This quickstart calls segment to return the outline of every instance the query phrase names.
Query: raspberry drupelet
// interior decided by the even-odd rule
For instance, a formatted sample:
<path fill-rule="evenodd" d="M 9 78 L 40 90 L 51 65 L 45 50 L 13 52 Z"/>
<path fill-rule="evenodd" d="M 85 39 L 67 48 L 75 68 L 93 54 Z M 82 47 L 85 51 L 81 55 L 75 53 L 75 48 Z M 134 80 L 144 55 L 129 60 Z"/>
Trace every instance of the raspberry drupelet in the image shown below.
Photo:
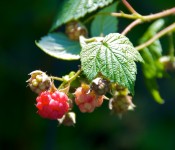
<path fill-rule="evenodd" d="M 53 120 L 55 120 L 63 117 L 63 115 L 67 113 L 69 109 L 68 98 L 66 94 L 62 92 L 56 91 L 55 92 L 45 91 L 46 92 L 42 92 L 36 99 L 37 102 L 36 107 L 38 108 L 38 112 L 37 112 L 41 117 Z"/>
<path fill-rule="evenodd" d="M 90 86 L 86 84 L 82 84 L 82 86 L 76 89 L 75 94 L 75 102 L 78 106 L 81 112 L 89 112 L 89 113 L 94 111 L 95 108 L 101 106 L 103 102 L 103 96 L 100 96 L 96 95 L 94 91 L 90 90 Z"/>

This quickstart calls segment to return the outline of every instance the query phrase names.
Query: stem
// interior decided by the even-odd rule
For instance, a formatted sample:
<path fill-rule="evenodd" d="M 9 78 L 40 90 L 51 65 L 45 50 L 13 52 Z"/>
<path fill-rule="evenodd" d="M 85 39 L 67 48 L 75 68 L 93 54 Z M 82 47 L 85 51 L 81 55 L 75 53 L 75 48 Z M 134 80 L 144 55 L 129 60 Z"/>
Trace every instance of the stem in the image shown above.
<path fill-rule="evenodd" d="M 139 19 L 138 16 L 131 14 L 127 14 L 122 12 L 120 13 L 111 13 L 111 16 L 118 17 L 120 17 L 130 19 Z"/>
<path fill-rule="evenodd" d="M 154 20 L 159 18 L 167 16 L 173 14 L 175 14 L 175 7 L 172 8 L 161 12 L 155 14 L 144 16 L 142 16 L 142 19 L 146 21 Z"/>
<path fill-rule="evenodd" d="M 175 7 L 172 8 L 167 10 L 154 14 L 143 16 L 139 14 L 126 14 L 122 12 L 120 13 L 111 13 L 111 15 L 117 17 L 121 17 L 129 19 L 140 19 L 144 22 L 153 20 L 167 16 L 174 14 L 175 14 Z"/>
<path fill-rule="evenodd" d="M 138 14 L 135 10 L 126 0 L 122 0 L 123 3 L 128 9 L 132 14 Z"/>
<path fill-rule="evenodd" d="M 58 77 L 52 76 L 50 76 L 51 79 L 61 81 L 65 81 L 63 79 Z"/>
<path fill-rule="evenodd" d="M 75 75 L 70 78 L 67 82 L 69 82 L 70 83 L 78 77 L 82 70 L 81 69 L 77 71 Z"/>
<path fill-rule="evenodd" d="M 126 35 L 132 28 L 141 23 L 143 22 L 139 19 L 136 20 L 132 22 L 132 23 L 127 26 L 121 34 Z"/>
<path fill-rule="evenodd" d="M 169 49 L 170 60 L 173 61 L 174 59 L 174 47 L 173 38 L 173 34 L 171 32 L 169 35 L 169 47 L 170 51 Z"/>
<path fill-rule="evenodd" d="M 70 78 L 69 80 L 65 81 L 60 85 L 58 89 L 62 89 L 66 84 L 69 84 L 73 81 L 78 77 L 82 70 L 81 69 L 77 71 L 75 75 Z"/>
<path fill-rule="evenodd" d="M 140 50 L 148 46 L 154 42 L 156 40 L 168 33 L 173 32 L 175 31 L 175 23 L 174 23 L 170 25 L 156 34 L 155 36 L 146 42 L 136 47 L 134 47 L 138 50 Z"/>

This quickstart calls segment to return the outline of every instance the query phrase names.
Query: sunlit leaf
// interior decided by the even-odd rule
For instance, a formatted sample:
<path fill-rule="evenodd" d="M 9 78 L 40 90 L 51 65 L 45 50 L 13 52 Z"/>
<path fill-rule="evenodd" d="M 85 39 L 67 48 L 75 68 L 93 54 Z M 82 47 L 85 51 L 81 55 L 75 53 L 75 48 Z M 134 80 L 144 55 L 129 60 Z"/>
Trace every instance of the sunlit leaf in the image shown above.
<path fill-rule="evenodd" d="M 52 26 L 51 31 L 52 31 L 61 25 L 68 22 L 68 21 L 75 20 L 79 19 L 79 18 L 84 16 L 88 13 L 95 11 L 97 8 L 106 6 L 112 2 L 114 0 L 63 0 L 59 8 L 58 9 L 57 15 L 55 20 Z"/>
<path fill-rule="evenodd" d="M 112 33 L 108 35 L 101 41 L 95 42 L 91 42 L 84 45 L 80 54 L 82 68 L 84 72 L 88 79 L 92 80 L 94 78 L 100 73 L 106 77 L 112 82 L 117 82 L 118 84 L 128 88 L 131 93 L 134 94 L 134 85 L 136 77 L 137 70 L 136 66 L 135 61 L 142 61 L 142 58 L 138 52 L 133 46 L 131 42 L 130 42 L 128 38 L 118 33 Z"/>
<path fill-rule="evenodd" d="M 59 59 L 70 60 L 76 60 L 80 58 L 79 54 L 81 49 L 80 46 L 79 42 L 69 40 L 67 36 L 62 33 L 51 33 L 46 36 L 42 37 L 36 44 L 42 50 L 49 55 Z"/>

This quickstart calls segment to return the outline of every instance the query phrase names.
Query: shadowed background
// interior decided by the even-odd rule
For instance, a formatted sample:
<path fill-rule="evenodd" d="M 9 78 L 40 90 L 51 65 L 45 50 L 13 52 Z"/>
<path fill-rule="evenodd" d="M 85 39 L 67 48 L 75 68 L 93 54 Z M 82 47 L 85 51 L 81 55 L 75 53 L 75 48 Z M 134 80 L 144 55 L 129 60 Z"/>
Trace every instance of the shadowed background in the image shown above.
<path fill-rule="evenodd" d="M 61 76 L 73 70 L 77 70 L 79 61 L 69 62 L 58 60 L 47 55 L 35 46 L 34 41 L 47 34 L 50 28 L 61 0 L 18 0 L 16 1 L 1 1 L 0 8 L 1 19 L 0 24 L 0 80 L 1 84 L 0 88 L 0 150 L 10 150 L 14 149 L 23 150 L 67 150 L 71 149 L 96 150 L 113 150 L 120 149 L 124 150 L 135 149 L 141 149 L 146 150 L 148 149 L 171 150 L 175 148 L 175 97 L 174 93 L 175 87 L 175 78 L 173 72 L 169 78 L 160 79 L 159 83 L 162 96 L 166 101 L 164 105 L 160 105 L 153 101 L 145 87 L 141 70 L 138 70 L 137 79 L 135 89 L 135 96 L 133 101 L 137 106 L 134 112 L 129 112 L 120 120 L 117 116 L 111 115 L 108 109 L 107 101 L 104 102 L 103 106 L 97 109 L 91 114 L 81 114 L 78 109 L 74 109 L 77 113 L 77 124 L 73 127 L 58 126 L 57 122 L 43 119 L 36 114 L 36 109 L 34 105 L 36 96 L 26 85 L 25 81 L 29 78 L 28 73 L 34 70 L 40 69 L 52 75 Z M 129 1 L 140 14 L 145 14 L 155 13 L 175 6 L 175 2 L 171 0 L 135 1 Z M 137 40 L 142 34 L 149 24 L 144 24 L 135 28 L 127 35 L 133 43 L 137 46 Z M 122 31 L 129 22 L 122 19 L 119 25 L 119 31 Z M 161 40 L 165 46 L 163 47 L 166 53 L 166 40 Z M 174 16 L 169 18 L 174 19 Z M 121 9 L 125 8 L 120 6 Z"/>

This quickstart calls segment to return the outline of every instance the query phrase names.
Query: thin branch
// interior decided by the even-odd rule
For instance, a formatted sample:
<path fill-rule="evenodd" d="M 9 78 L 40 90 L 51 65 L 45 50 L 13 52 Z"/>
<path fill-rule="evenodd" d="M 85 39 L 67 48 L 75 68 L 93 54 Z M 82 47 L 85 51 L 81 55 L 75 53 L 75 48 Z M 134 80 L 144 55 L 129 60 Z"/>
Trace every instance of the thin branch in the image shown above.
<path fill-rule="evenodd" d="M 64 81 L 63 78 L 56 77 L 54 76 L 50 76 L 51 79 L 60 81 Z"/>
<path fill-rule="evenodd" d="M 141 23 L 143 22 L 139 19 L 136 20 L 132 22 L 132 23 L 127 26 L 121 34 L 126 35 L 132 28 Z"/>
<path fill-rule="evenodd" d="M 172 8 L 158 13 L 145 16 L 142 16 L 142 19 L 145 21 L 155 20 L 156 19 L 167 16 L 174 14 L 175 14 L 175 7 Z"/>
<path fill-rule="evenodd" d="M 128 9 L 132 14 L 138 14 L 135 10 L 126 0 L 122 0 L 123 3 Z"/>
<path fill-rule="evenodd" d="M 148 46 L 154 42 L 156 40 L 168 33 L 173 32 L 175 31 L 175 23 L 174 23 L 170 25 L 156 34 L 155 36 L 146 42 L 136 47 L 134 47 L 138 50 L 140 50 Z"/>
<path fill-rule="evenodd" d="M 122 12 L 120 13 L 111 13 L 111 16 L 118 17 L 120 17 L 130 19 L 137 19 L 138 17 L 138 16 L 131 14 L 127 14 Z"/>
<path fill-rule="evenodd" d="M 120 13 L 111 13 L 112 16 L 125 18 L 130 19 L 140 19 L 144 22 L 154 20 L 159 18 L 168 16 L 174 14 L 175 14 L 175 7 L 172 8 L 167 10 L 157 13 L 149 15 L 144 16 L 136 14 L 126 14 L 122 12 Z"/>
<path fill-rule="evenodd" d="M 74 75 L 66 82 L 70 83 L 76 79 L 78 77 L 82 70 L 80 69 L 74 74 L 76 75 Z"/>

